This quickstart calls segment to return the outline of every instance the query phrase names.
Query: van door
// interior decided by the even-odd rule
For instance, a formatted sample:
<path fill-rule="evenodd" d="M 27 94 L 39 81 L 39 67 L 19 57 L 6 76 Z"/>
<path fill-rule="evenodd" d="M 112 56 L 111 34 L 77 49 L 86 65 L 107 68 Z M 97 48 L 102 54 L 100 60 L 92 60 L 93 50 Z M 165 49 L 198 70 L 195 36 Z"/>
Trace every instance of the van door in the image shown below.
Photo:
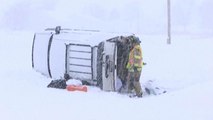
<path fill-rule="evenodd" d="M 116 42 L 115 44 L 115 42 L 107 41 L 106 41 L 104 45 L 103 57 L 103 61 L 102 74 L 103 90 L 108 91 L 115 91 L 115 87 L 116 73 L 116 66 L 117 62 L 116 60 L 117 54 L 116 56 L 117 52 Z"/>
<path fill-rule="evenodd" d="M 34 36 L 32 48 L 32 67 L 37 71 L 41 73 L 46 76 L 51 78 L 52 77 L 50 67 L 50 50 L 52 42 L 53 36 L 53 34 L 51 33 L 36 33 Z"/>

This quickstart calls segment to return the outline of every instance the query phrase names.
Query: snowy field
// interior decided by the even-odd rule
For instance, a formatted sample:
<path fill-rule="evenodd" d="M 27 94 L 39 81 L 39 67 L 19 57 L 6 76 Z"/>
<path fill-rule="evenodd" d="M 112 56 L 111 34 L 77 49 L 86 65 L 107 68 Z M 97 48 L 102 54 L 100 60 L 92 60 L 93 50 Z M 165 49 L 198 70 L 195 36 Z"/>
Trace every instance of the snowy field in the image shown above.
<path fill-rule="evenodd" d="M 142 47 L 144 55 L 144 61 L 148 64 L 143 68 L 143 72 L 140 80 L 142 85 L 149 80 L 155 80 L 158 85 L 169 91 L 165 94 L 156 96 L 146 96 L 142 98 L 133 98 L 113 92 L 105 92 L 96 87 L 88 86 L 88 92 L 69 92 L 65 90 L 51 89 L 46 87 L 51 80 L 34 71 L 31 66 L 31 50 L 34 32 L 41 31 L 47 26 L 52 25 L 57 26 L 60 20 L 65 25 L 69 26 L 67 18 L 70 18 L 75 12 L 66 18 L 66 14 L 59 14 L 62 12 L 67 11 L 69 7 L 62 9 L 65 4 L 63 0 L 59 2 L 54 1 L 54 6 L 50 7 L 46 7 L 49 0 L 43 4 L 39 1 L 32 5 L 28 2 L 21 0 L 22 2 L 15 0 L 3 0 L 5 6 L 1 5 L 0 20 L 0 73 L 0 120 L 61 120 L 65 119 L 78 120 L 158 120 L 213 120 L 213 73 L 212 75 L 213 67 L 213 46 L 213 36 L 208 33 L 212 33 L 212 26 L 210 22 L 209 27 L 210 31 L 206 32 L 200 32 L 203 34 L 187 34 L 191 32 L 197 32 L 207 28 L 199 29 L 193 29 L 203 24 L 193 23 L 183 23 L 185 30 L 187 30 L 186 34 L 177 33 L 172 35 L 172 45 L 166 45 L 166 35 L 161 33 L 155 34 L 150 33 L 155 25 L 151 26 L 146 32 L 150 34 L 139 34 L 142 41 Z M 97 19 L 101 13 L 108 15 L 109 10 L 115 6 L 111 0 L 107 5 L 111 6 L 108 10 L 103 3 L 94 0 L 90 3 L 87 1 L 85 11 L 90 10 L 91 15 L 80 15 L 88 21 L 92 19 L 90 26 L 100 28 L 104 30 L 104 27 L 111 31 L 115 30 L 120 31 L 123 29 L 121 25 L 127 23 L 122 19 L 129 20 L 121 17 L 119 20 L 109 21 L 113 25 L 120 20 L 122 21 L 119 25 L 122 29 L 111 29 L 110 24 L 100 27 L 102 23 L 107 22 L 108 18 Z M 30 15 L 29 19 L 23 23 L 21 17 L 17 17 L 18 22 L 14 22 L 16 12 L 24 10 L 23 6 L 29 6 L 29 13 L 35 13 L 37 9 L 41 12 L 46 11 L 42 14 L 35 15 L 41 18 L 37 22 L 31 19 L 37 18 Z M 93 6 L 101 5 L 99 8 L 99 14 L 90 9 L 92 3 Z M 82 22 L 75 18 L 74 20 L 75 26 L 83 27 L 83 24 L 76 24 Z M 119 5 L 119 9 L 126 9 L 122 5 L 130 2 L 126 0 L 124 3 Z M 193 10 L 202 2 L 197 0 Z M 14 8 L 15 5 L 22 5 L 21 9 Z M 80 3 L 76 3 L 80 8 L 84 7 Z M 212 2 L 204 0 L 205 5 Z M 198 18 L 194 13 L 191 18 Z M 165 29 L 161 26 L 159 26 L 160 31 Z M 49 18 L 55 20 L 48 22 Z M 139 27 L 146 28 L 143 24 Z M 152 4 L 146 0 L 145 0 L 147 4 Z M 74 10 L 78 10 L 78 7 L 74 7 Z M 61 17 L 55 17 L 54 14 L 56 14 Z M 115 9 L 116 13 L 121 12 Z M 133 25 L 129 28 L 134 29 Z M 177 27 L 178 30 L 183 28 Z M 114 17 L 110 15 L 106 17 Z M 96 25 L 96 19 L 98 22 Z M 46 22 L 43 21 L 45 18 Z"/>
<path fill-rule="evenodd" d="M 173 38 L 172 45 L 167 45 L 164 39 L 158 39 L 148 36 L 143 38 L 143 43 L 144 57 L 148 65 L 144 67 L 144 70 L 141 79 L 142 84 L 149 79 L 157 81 L 160 86 L 164 87 L 169 91 L 166 94 L 157 96 L 147 96 L 141 99 L 137 98 L 132 99 L 127 96 L 111 92 L 104 92 L 95 87 L 89 87 L 87 93 L 77 92 L 70 92 L 63 90 L 45 88 L 50 81 L 50 80 L 31 69 L 31 49 L 33 33 L 27 32 L 17 32 L 11 31 L 9 34 L 2 31 L 0 39 L 1 39 L 0 49 L 1 61 L 0 65 L 1 69 L 0 75 L 1 77 L 1 83 L 0 92 L 1 96 L 0 103 L 0 118 L 6 120 L 23 120 L 27 119 L 38 120 L 53 119 L 51 120 L 66 119 L 91 120 L 112 120 L 125 119 L 168 120 L 192 119 L 195 120 L 212 120 L 213 118 L 212 112 L 213 108 L 213 80 L 212 82 L 213 76 L 211 72 L 213 69 L 211 62 L 213 59 L 212 38 L 204 38 L 196 39 L 185 37 L 181 37 Z"/>

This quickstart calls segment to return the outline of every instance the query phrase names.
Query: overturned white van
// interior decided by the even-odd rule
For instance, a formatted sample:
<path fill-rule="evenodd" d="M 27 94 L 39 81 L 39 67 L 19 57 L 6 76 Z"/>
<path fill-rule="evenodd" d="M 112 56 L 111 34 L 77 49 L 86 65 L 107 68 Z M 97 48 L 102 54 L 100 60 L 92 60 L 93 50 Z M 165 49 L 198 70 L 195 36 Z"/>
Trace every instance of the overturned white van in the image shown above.
<path fill-rule="evenodd" d="M 115 34 L 110 34 L 102 33 L 98 31 L 80 30 L 72 29 L 68 29 L 63 32 L 63 31 L 60 27 L 56 27 L 55 32 L 46 31 L 42 33 L 35 33 L 33 41 L 32 50 L 32 67 L 37 71 L 48 77 L 55 79 L 63 78 L 64 74 L 68 74 L 72 78 L 81 80 L 84 83 L 97 86 L 106 91 L 115 91 L 119 88 L 121 84 L 120 82 L 125 79 L 127 75 L 127 71 L 125 67 L 128 58 L 128 54 L 131 44 L 128 40 L 129 35 L 120 36 Z"/>

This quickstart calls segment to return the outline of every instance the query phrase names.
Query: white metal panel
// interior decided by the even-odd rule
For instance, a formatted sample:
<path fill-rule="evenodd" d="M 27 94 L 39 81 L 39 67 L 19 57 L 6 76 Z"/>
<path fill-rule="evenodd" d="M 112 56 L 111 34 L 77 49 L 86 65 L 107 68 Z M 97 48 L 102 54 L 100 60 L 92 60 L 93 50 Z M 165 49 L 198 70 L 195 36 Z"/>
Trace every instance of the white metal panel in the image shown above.
<path fill-rule="evenodd" d="M 105 42 L 104 47 L 103 63 L 102 74 L 103 86 L 103 90 L 108 91 L 115 91 L 115 73 L 116 75 L 115 66 L 115 60 L 116 44 L 113 42 Z"/>
<path fill-rule="evenodd" d="M 69 50 L 69 54 L 68 52 L 70 58 L 71 57 L 75 57 L 80 58 L 91 59 L 91 53 L 83 53 L 77 52 L 73 52 Z"/>
<path fill-rule="evenodd" d="M 65 62 L 66 62 L 65 60 L 66 46 L 63 41 L 58 41 L 54 39 L 54 36 L 53 38 L 50 51 L 50 73 L 51 71 L 52 78 L 58 79 L 59 78 L 63 78 L 65 71 Z"/>
<path fill-rule="evenodd" d="M 36 34 L 35 35 L 33 49 L 33 66 L 35 70 L 49 77 L 48 64 L 48 46 L 50 38 L 52 34 L 48 33 L 38 33 Z"/>
<path fill-rule="evenodd" d="M 74 71 L 79 71 L 84 72 L 91 73 L 91 67 L 85 67 L 81 66 L 69 65 L 69 70 Z"/>
<path fill-rule="evenodd" d="M 92 50 L 90 46 L 73 44 L 69 44 L 68 46 L 67 53 L 67 70 L 69 74 L 72 78 L 84 80 L 92 80 L 92 58 L 91 60 L 92 55 L 91 50 Z"/>
<path fill-rule="evenodd" d="M 68 73 L 72 78 L 81 80 L 86 81 L 91 81 L 91 76 L 92 78 L 91 74 L 85 74 L 72 72 L 68 72 Z"/>
<path fill-rule="evenodd" d="M 77 54 L 74 55 L 76 56 L 74 56 L 70 54 L 68 55 L 70 55 L 69 58 L 69 63 L 72 64 L 79 64 L 87 66 L 91 66 L 91 54 L 89 54 L 90 56 L 90 58 L 83 59 L 86 57 L 81 56 L 77 56 Z M 81 58 L 82 58 L 82 59 L 81 60 Z"/>
<path fill-rule="evenodd" d="M 91 47 L 85 46 L 83 46 L 71 45 L 73 47 L 68 48 L 71 50 L 81 50 L 87 52 L 91 52 Z"/>
<path fill-rule="evenodd" d="M 92 68 L 93 72 L 93 79 L 96 80 L 97 80 L 97 47 L 93 47 L 93 51 L 91 52 L 93 52 L 92 59 L 92 66 L 93 70 Z"/>

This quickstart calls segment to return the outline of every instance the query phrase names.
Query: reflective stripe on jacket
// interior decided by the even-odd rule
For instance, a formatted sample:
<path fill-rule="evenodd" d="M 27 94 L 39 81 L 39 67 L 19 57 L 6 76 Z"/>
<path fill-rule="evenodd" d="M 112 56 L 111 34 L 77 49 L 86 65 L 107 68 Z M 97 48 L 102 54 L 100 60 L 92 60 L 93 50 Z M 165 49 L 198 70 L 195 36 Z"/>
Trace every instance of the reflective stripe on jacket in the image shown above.
<path fill-rule="evenodd" d="M 131 51 L 130 50 L 129 56 L 129 60 L 126 67 L 131 73 L 131 71 L 134 72 L 134 68 L 137 68 L 137 71 L 141 71 L 142 65 L 142 53 L 141 46 L 139 45 L 135 45 Z"/>

